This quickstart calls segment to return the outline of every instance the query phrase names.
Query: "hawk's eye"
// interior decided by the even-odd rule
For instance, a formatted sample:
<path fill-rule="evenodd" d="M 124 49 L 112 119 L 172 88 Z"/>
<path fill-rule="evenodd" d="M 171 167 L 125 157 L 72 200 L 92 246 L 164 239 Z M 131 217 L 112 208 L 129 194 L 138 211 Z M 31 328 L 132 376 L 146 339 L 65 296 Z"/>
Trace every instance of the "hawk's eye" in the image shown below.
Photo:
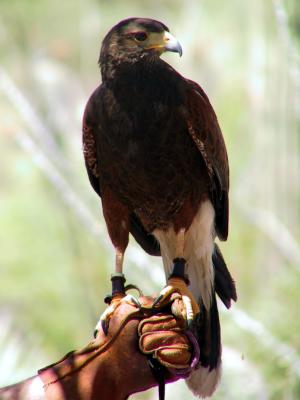
<path fill-rule="evenodd" d="M 144 32 L 136 32 L 134 36 L 137 41 L 145 41 L 147 38 L 147 34 Z"/>

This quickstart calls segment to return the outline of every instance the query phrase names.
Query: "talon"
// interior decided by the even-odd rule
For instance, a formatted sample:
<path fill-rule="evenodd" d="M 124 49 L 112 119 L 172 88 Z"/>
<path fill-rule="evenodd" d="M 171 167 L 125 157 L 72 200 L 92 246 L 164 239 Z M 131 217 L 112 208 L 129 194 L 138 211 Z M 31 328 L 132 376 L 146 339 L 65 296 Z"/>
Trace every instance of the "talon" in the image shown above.
<path fill-rule="evenodd" d="M 140 309 L 142 307 L 140 302 L 137 298 L 130 294 L 128 295 L 123 299 L 122 300 L 123 302 L 134 303 L 132 304 L 136 306 L 136 307 Z"/>
<path fill-rule="evenodd" d="M 162 294 L 158 296 L 154 301 L 152 305 L 153 309 L 154 308 L 156 307 L 159 302 L 160 304 L 161 299 L 162 301 L 163 295 Z"/>
<path fill-rule="evenodd" d="M 160 294 L 155 300 L 152 305 L 152 307 L 157 307 L 159 304 L 161 307 L 164 302 L 166 306 L 170 301 L 170 299 L 173 294 L 173 293 L 177 293 L 180 295 L 181 292 L 180 291 L 178 288 L 171 285 L 169 285 L 162 289 L 162 290 Z"/>
<path fill-rule="evenodd" d="M 187 295 L 183 295 L 182 298 L 183 301 L 185 306 L 187 320 L 193 320 L 194 313 L 193 312 L 192 304 L 191 300 Z"/>
<path fill-rule="evenodd" d="M 101 320 L 101 327 L 105 335 L 106 337 L 108 333 L 109 324 L 109 321 L 105 320 Z"/>
<path fill-rule="evenodd" d="M 162 303 L 169 298 L 172 294 L 176 292 L 180 294 L 180 289 L 173 285 L 168 285 L 162 289 L 159 296 L 155 299 L 152 305 L 152 307 L 156 307 L 159 303 Z"/>
<path fill-rule="evenodd" d="M 156 307 L 166 305 L 172 302 L 171 310 L 174 316 L 178 318 L 182 318 L 184 320 L 188 327 L 191 327 L 193 323 L 194 317 L 199 311 L 199 307 L 193 295 L 190 291 L 186 284 L 184 277 L 177 277 L 173 276 L 168 279 L 168 285 L 162 290 L 160 294 L 153 303 L 152 307 Z"/>
<path fill-rule="evenodd" d="M 194 316 L 191 299 L 187 296 L 185 294 L 182 298 L 185 307 L 186 315 L 186 320 L 188 329 L 192 329 L 191 328 L 193 324 Z"/>
<path fill-rule="evenodd" d="M 183 297 L 183 301 L 185 305 L 187 313 L 189 313 L 189 317 L 192 316 L 196 315 L 200 311 L 199 306 L 196 300 L 183 279 L 175 277 L 171 277 L 168 281 L 168 284 L 173 287 L 174 291 L 178 291 L 182 296 Z"/>
<path fill-rule="evenodd" d="M 100 319 L 95 328 L 98 332 L 101 328 L 106 336 L 108 332 L 109 324 L 110 320 L 117 307 L 121 304 L 122 300 L 125 298 L 123 294 L 117 294 L 119 295 L 112 296 L 112 299 L 109 306 L 107 308 L 103 313 L 100 318 Z"/>
<path fill-rule="evenodd" d="M 184 239 L 184 230 L 181 230 L 178 235 L 178 240 L 176 250 L 177 257 L 173 261 L 173 270 L 167 281 L 167 285 L 153 303 L 153 307 L 162 306 L 162 305 L 172 303 L 171 308 L 172 311 L 177 318 L 182 318 L 189 328 L 193 323 L 194 316 L 199 313 L 199 305 L 188 287 L 189 281 L 185 273 L 186 260 L 180 255 L 183 255 Z"/>
<path fill-rule="evenodd" d="M 102 330 L 107 337 L 108 332 L 110 320 L 112 316 L 115 311 L 122 303 L 126 303 L 134 306 L 140 309 L 142 307 L 141 304 L 137 298 L 130 294 L 125 296 L 121 294 L 119 294 L 112 297 L 112 300 L 109 306 L 103 313 L 100 318 L 100 319 L 95 328 L 94 335 L 95 338 L 101 328 Z"/>

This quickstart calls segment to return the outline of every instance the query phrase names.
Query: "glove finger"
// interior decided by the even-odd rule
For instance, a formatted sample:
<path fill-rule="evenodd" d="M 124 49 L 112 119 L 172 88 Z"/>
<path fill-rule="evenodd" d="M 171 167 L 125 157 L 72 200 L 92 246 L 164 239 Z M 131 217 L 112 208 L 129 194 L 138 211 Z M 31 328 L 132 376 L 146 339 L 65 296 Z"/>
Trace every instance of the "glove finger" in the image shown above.
<path fill-rule="evenodd" d="M 166 347 L 162 349 L 157 350 L 155 354 L 156 357 L 161 364 L 168 368 L 174 368 L 179 369 L 188 368 L 190 364 L 191 357 L 191 353 L 188 346 L 178 346 L 176 347 L 169 347 L 171 348 Z"/>
<path fill-rule="evenodd" d="M 190 347 L 189 342 L 186 336 L 182 334 L 178 333 L 174 331 L 159 331 L 152 333 L 145 333 L 140 337 L 139 344 L 141 351 L 145 353 L 151 353 L 161 348 L 167 347 L 185 346 Z"/>
<path fill-rule="evenodd" d="M 143 319 L 140 323 L 138 329 L 139 336 L 140 335 L 147 332 L 152 332 L 168 330 L 179 330 L 178 323 L 175 318 L 171 315 L 162 314 L 158 314 L 151 317 Z"/>

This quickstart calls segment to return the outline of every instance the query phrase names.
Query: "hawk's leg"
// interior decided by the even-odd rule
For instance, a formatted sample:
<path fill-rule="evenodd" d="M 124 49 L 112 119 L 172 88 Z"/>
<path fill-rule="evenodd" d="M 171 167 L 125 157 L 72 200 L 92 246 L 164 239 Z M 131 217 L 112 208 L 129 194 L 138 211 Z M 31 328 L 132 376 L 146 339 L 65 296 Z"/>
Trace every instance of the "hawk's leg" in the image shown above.
<path fill-rule="evenodd" d="M 196 300 L 191 292 L 188 287 L 189 281 L 187 275 L 185 275 L 185 271 L 186 261 L 184 257 L 184 249 L 185 231 L 182 227 L 176 236 L 175 252 L 176 256 L 173 261 L 173 268 L 172 272 L 168 278 L 167 282 L 167 286 L 163 289 L 158 297 L 153 304 L 154 308 L 157 304 L 160 304 L 173 293 L 178 292 L 182 295 L 183 304 L 184 306 L 181 315 L 186 319 L 188 326 L 191 326 L 195 315 L 199 312 L 199 307 Z"/>
<path fill-rule="evenodd" d="M 116 251 L 115 264 L 115 272 L 112 276 L 111 280 L 112 284 L 112 294 L 106 297 L 105 302 L 110 304 L 101 316 L 96 328 L 98 331 L 101 326 L 105 334 L 108 334 L 109 323 L 112 315 L 118 306 L 124 301 L 128 302 L 128 297 L 126 296 L 124 284 L 125 284 L 125 277 L 123 274 L 123 267 L 124 255 L 128 244 L 129 236 L 129 215 L 127 207 L 123 204 L 120 201 L 108 187 L 103 186 L 102 199 L 103 212 L 109 235 Z"/>
<path fill-rule="evenodd" d="M 124 252 L 116 250 L 115 273 L 111 275 L 112 290 L 110 295 L 107 295 L 104 300 L 108 305 L 107 309 L 103 313 L 100 318 L 95 328 L 94 336 L 96 336 L 101 327 L 103 331 L 106 335 L 108 332 L 109 324 L 111 317 L 118 306 L 119 306 L 126 295 L 125 291 L 125 287 L 124 285 L 126 280 L 124 274 L 122 273 L 122 269 L 124 257 Z"/>
<path fill-rule="evenodd" d="M 126 296 L 126 290 L 132 288 L 139 289 L 132 285 L 128 285 L 126 288 L 124 284 L 126 280 L 124 275 L 121 271 L 122 271 L 122 267 L 124 255 L 117 251 L 116 258 L 116 273 L 111 275 L 112 289 L 112 294 L 105 297 L 104 301 L 109 305 L 108 307 L 101 316 L 100 319 L 95 328 L 94 335 L 96 337 L 100 328 L 102 328 L 103 332 L 107 335 L 109 326 L 110 319 L 118 306 L 125 302 L 133 305 L 140 308 L 140 301 L 130 294 Z"/>

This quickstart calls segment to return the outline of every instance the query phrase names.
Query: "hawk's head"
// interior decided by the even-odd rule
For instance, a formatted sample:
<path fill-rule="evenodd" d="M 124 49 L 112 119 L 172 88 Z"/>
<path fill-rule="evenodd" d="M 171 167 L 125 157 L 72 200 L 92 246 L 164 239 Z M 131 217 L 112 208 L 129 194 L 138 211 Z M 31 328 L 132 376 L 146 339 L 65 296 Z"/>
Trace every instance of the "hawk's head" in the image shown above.
<path fill-rule="evenodd" d="M 129 62 L 133 63 L 147 57 L 152 58 L 159 57 L 162 53 L 167 51 L 176 52 L 182 55 L 182 48 L 177 39 L 170 34 L 167 26 L 160 22 L 155 20 L 144 18 L 130 18 L 120 22 L 111 29 L 105 37 L 103 41 L 99 61 L 101 65 L 107 62 L 112 62 L 116 65 L 120 63 Z"/>

